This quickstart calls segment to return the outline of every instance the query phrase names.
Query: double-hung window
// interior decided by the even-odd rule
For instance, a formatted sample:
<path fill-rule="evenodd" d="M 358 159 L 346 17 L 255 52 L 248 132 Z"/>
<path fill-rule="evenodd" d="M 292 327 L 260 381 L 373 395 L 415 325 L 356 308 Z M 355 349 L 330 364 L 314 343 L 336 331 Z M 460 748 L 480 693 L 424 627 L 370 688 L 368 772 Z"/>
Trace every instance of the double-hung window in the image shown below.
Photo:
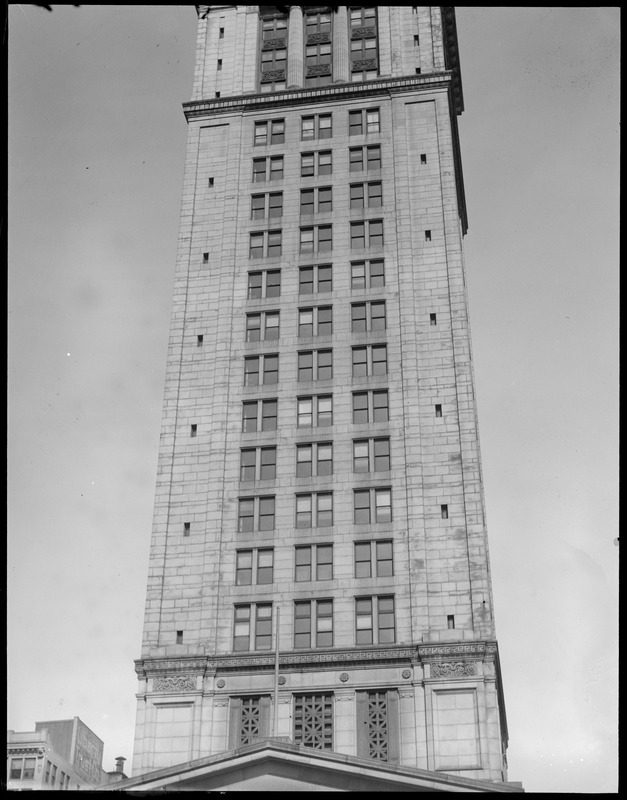
<path fill-rule="evenodd" d="M 294 648 L 330 647 L 333 645 L 333 602 L 330 598 L 325 600 L 300 601 L 294 602 Z"/>
<path fill-rule="evenodd" d="M 249 246 L 249 258 L 253 259 L 264 258 L 276 258 L 281 255 L 282 247 L 282 230 L 271 231 L 251 232 Z"/>
<path fill-rule="evenodd" d="M 244 532 L 274 530 L 275 524 L 275 496 L 263 496 L 255 497 L 239 498 L 238 505 L 238 532 Z"/>
<path fill-rule="evenodd" d="M 312 336 L 327 336 L 331 335 L 333 331 L 332 320 L 332 306 L 320 306 L 311 308 L 301 308 L 298 313 L 299 315 L 298 333 L 299 337 Z"/>
<path fill-rule="evenodd" d="M 271 312 L 263 312 L 248 314 L 246 316 L 246 341 L 250 342 L 266 340 L 275 340 L 279 338 L 279 311 L 273 311 Z"/>
<path fill-rule="evenodd" d="M 283 179 L 284 173 L 284 156 L 276 156 L 261 158 L 253 158 L 253 170 L 252 181 L 256 183 Z"/>
<path fill-rule="evenodd" d="M 306 141 L 320 140 L 332 137 L 332 114 L 318 114 L 316 115 L 305 116 L 301 118 L 301 140 Z"/>
<path fill-rule="evenodd" d="M 264 270 L 262 271 L 248 272 L 248 288 L 247 299 L 260 299 L 280 296 L 281 282 L 281 270 Z"/>
<path fill-rule="evenodd" d="M 332 265 L 331 264 L 320 265 L 304 266 L 299 268 L 299 294 L 302 295 L 327 292 L 331 292 L 333 288 L 332 275 Z"/>
<path fill-rule="evenodd" d="M 237 550 L 236 555 L 236 578 L 235 582 L 237 586 L 271 584 L 273 581 L 273 568 L 274 552 L 273 548 L 256 548 L 254 549 Z"/>
<path fill-rule="evenodd" d="M 332 210 L 332 191 L 331 187 L 318 187 L 320 188 L 302 189 L 300 193 L 300 212 L 301 216 L 313 215 L 315 213 L 330 213 Z"/>
<path fill-rule="evenodd" d="M 251 219 L 280 218 L 283 212 L 283 192 L 275 192 L 277 193 L 259 194 L 251 195 Z"/>
<path fill-rule="evenodd" d="M 381 345 L 370 345 L 352 348 L 352 377 L 355 378 L 368 376 L 387 375 L 387 345 L 383 344 Z"/>
<path fill-rule="evenodd" d="M 261 400 L 247 401 L 243 403 L 242 426 L 242 432 L 273 431 L 277 429 L 277 399 L 269 399 L 267 400 Z"/>
<path fill-rule="evenodd" d="M 296 494 L 296 516 L 295 523 L 297 528 L 328 527 L 333 525 L 333 494 L 330 492 L 317 492 L 319 493 Z"/>
<path fill-rule="evenodd" d="M 244 361 L 244 386 L 270 385 L 278 384 L 278 372 L 279 358 L 278 354 L 264 354 L 264 355 L 245 357 Z"/>
<path fill-rule="evenodd" d="M 375 134 L 380 132 L 380 116 L 379 109 L 363 109 L 349 112 L 349 135 L 368 135 Z"/>
<path fill-rule="evenodd" d="M 385 286 L 385 272 L 383 259 L 371 259 L 351 262 L 351 288 L 354 290 L 361 289 L 376 288 Z"/>
<path fill-rule="evenodd" d="M 353 440 L 353 472 L 360 473 L 378 471 L 388 471 L 390 468 L 390 440 L 386 437 L 380 438 Z"/>
<path fill-rule="evenodd" d="M 378 207 L 382 206 L 382 183 L 379 181 L 374 182 L 351 184 L 350 189 L 350 209 L 358 209 Z"/>
<path fill-rule="evenodd" d="M 350 226 L 350 239 L 351 249 L 362 249 L 366 247 L 379 247 L 384 244 L 383 231 L 383 220 L 365 220 L 367 221 L 352 222 Z"/>
<path fill-rule="evenodd" d="M 356 578 L 390 577 L 394 575 L 393 562 L 393 540 L 370 541 L 354 542 L 354 573 Z"/>
<path fill-rule="evenodd" d="M 295 546 L 295 582 L 306 582 L 316 580 L 331 580 L 333 577 L 333 544 L 320 544 L 316 545 Z"/>
<path fill-rule="evenodd" d="M 296 477 L 327 476 L 333 474 L 333 446 L 331 442 L 322 442 L 320 443 L 305 443 L 296 445 Z"/>
<path fill-rule="evenodd" d="M 325 350 L 303 351 L 298 353 L 298 381 L 301 382 L 321 380 L 330 380 L 333 376 L 332 350 Z"/>
<path fill-rule="evenodd" d="M 254 128 L 254 146 L 262 146 L 284 143 L 285 139 L 285 123 L 284 119 L 277 119 L 266 121 L 256 121 Z"/>
<path fill-rule="evenodd" d="M 305 153 L 301 154 L 301 177 L 312 177 L 332 174 L 332 151 L 319 151 L 317 152 Z"/>
<path fill-rule="evenodd" d="M 300 254 L 309 254 L 319 252 L 327 252 L 332 250 L 332 225 L 318 225 L 320 226 L 300 227 Z"/>
<path fill-rule="evenodd" d="M 354 147 L 349 149 L 349 166 L 350 172 L 357 172 L 365 170 L 372 171 L 381 170 L 381 146 L 377 144 L 360 147 Z"/>
<path fill-rule="evenodd" d="M 237 652 L 270 650 L 272 646 L 272 603 L 253 603 L 249 604 L 236 605 L 234 609 L 234 621 L 233 650 Z"/>
<path fill-rule="evenodd" d="M 394 595 L 386 596 L 360 597 L 355 598 L 355 612 L 356 644 L 386 644 L 395 642 L 395 616 Z"/>
<path fill-rule="evenodd" d="M 392 501 L 390 488 L 370 488 L 364 489 L 354 490 L 354 524 L 388 523 L 392 521 Z"/>
<path fill-rule="evenodd" d="M 351 305 L 351 332 L 358 333 L 368 331 L 378 331 L 385 330 L 386 326 L 386 305 L 385 301 L 374 301 L 366 303 L 356 303 Z"/>
<path fill-rule="evenodd" d="M 326 427 L 332 425 L 333 419 L 332 395 L 316 395 L 318 396 L 300 397 L 297 400 L 297 426 L 300 428 L 313 427 Z"/>
<path fill-rule="evenodd" d="M 267 446 L 269 447 L 242 448 L 240 452 L 240 481 L 271 480 L 276 477 L 276 456 L 277 450 L 276 446 Z"/>
<path fill-rule="evenodd" d="M 358 424 L 382 422 L 389 422 L 389 398 L 387 389 L 361 392 L 354 392 L 352 396 L 352 401 L 353 423 Z"/>

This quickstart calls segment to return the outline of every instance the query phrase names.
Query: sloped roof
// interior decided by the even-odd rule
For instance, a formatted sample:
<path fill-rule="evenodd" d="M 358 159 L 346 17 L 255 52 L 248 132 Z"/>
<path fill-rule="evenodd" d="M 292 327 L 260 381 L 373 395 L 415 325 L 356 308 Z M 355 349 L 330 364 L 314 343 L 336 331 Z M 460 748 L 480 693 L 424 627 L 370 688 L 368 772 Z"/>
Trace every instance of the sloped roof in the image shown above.
<path fill-rule="evenodd" d="M 522 786 L 516 783 L 502 783 L 458 777 L 447 774 L 369 760 L 327 751 L 315 750 L 277 739 L 266 739 L 247 746 L 159 770 L 99 789 L 101 791 L 136 791 L 140 793 L 157 791 L 403 791 L 510 792 L 523 792 Z"/>

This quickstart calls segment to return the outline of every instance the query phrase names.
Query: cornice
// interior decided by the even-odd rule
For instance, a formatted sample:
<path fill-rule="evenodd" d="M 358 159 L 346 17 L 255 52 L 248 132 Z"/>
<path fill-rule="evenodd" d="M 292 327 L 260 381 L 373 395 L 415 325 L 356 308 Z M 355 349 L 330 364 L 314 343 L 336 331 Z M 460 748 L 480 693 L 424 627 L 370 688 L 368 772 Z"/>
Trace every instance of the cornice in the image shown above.
<path fill-rule="evenodd" d="M 182 105 L 187 121 L 211 115 L 231 112 L 254 111 L 297 105 L 306 105 L 323 101 L 327 103 L 365 96 L 370 98 L 413 91 L 427 90 L 435 88 L 446 88 L 451 90 L 453 77 L 453 72 L 449 70 L 421 75 L 379 79 L 371 81 L 327 86 L 316 89 L 296 89 L 268 94 L 235 95 L 229 97 L 187 102 Z"/>

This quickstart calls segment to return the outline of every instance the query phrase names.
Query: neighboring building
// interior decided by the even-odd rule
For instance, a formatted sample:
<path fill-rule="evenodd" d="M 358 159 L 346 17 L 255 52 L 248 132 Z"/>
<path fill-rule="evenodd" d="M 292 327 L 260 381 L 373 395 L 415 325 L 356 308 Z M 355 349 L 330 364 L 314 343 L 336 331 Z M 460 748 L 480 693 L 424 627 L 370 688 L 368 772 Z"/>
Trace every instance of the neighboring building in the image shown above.
<path fill-rule="evenodd" d="M 8 731 L 7 742 L 7 789 L 12 790 L 76 790 L 93 788 L 119 779 L 120 771 L 119 763 L 125 759 L 119 759 L 114 779 L 108 776 L 114 773 L 105 773 L 102 768 L 103 742 L 77 716 L 72 719 L 36 722 L 34 732 L 22 732 Z"/>
<path fill-rule="evenodd" d="M 462 245 L 467 224 L 456 116 L 463 110 L 454 9 L 450 7 L 198 5 L 198 39 L 193 99 L 184 105 L 189 130 L 142 651 L 133 774 L 125 789 L 234 787 L 310 789 L 313 785 L 395 790 L 522 791 L 507 781 L 507 728 L 494 623 Z"/>

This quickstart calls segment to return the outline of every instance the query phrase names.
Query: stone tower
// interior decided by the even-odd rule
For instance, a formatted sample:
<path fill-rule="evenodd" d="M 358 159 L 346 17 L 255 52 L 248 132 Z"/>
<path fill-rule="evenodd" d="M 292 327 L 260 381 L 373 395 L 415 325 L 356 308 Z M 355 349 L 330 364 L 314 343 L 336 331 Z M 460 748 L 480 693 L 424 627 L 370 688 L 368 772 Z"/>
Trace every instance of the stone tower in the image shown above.
<path fill-rule="evenodd" d="M 133 775 L 217 754 L 271 737 L 320 751 L 496 782 L 505 782 L 507 733 L 493 614 L 462 244 L 467 225 L 457 125 L 463 102 L 453 7 L 394 7 L 197 5 L 198 33 L 193 98 L 184 107 L 189 128 L 142 651 L 136 667 L 140 679 Z"/>

